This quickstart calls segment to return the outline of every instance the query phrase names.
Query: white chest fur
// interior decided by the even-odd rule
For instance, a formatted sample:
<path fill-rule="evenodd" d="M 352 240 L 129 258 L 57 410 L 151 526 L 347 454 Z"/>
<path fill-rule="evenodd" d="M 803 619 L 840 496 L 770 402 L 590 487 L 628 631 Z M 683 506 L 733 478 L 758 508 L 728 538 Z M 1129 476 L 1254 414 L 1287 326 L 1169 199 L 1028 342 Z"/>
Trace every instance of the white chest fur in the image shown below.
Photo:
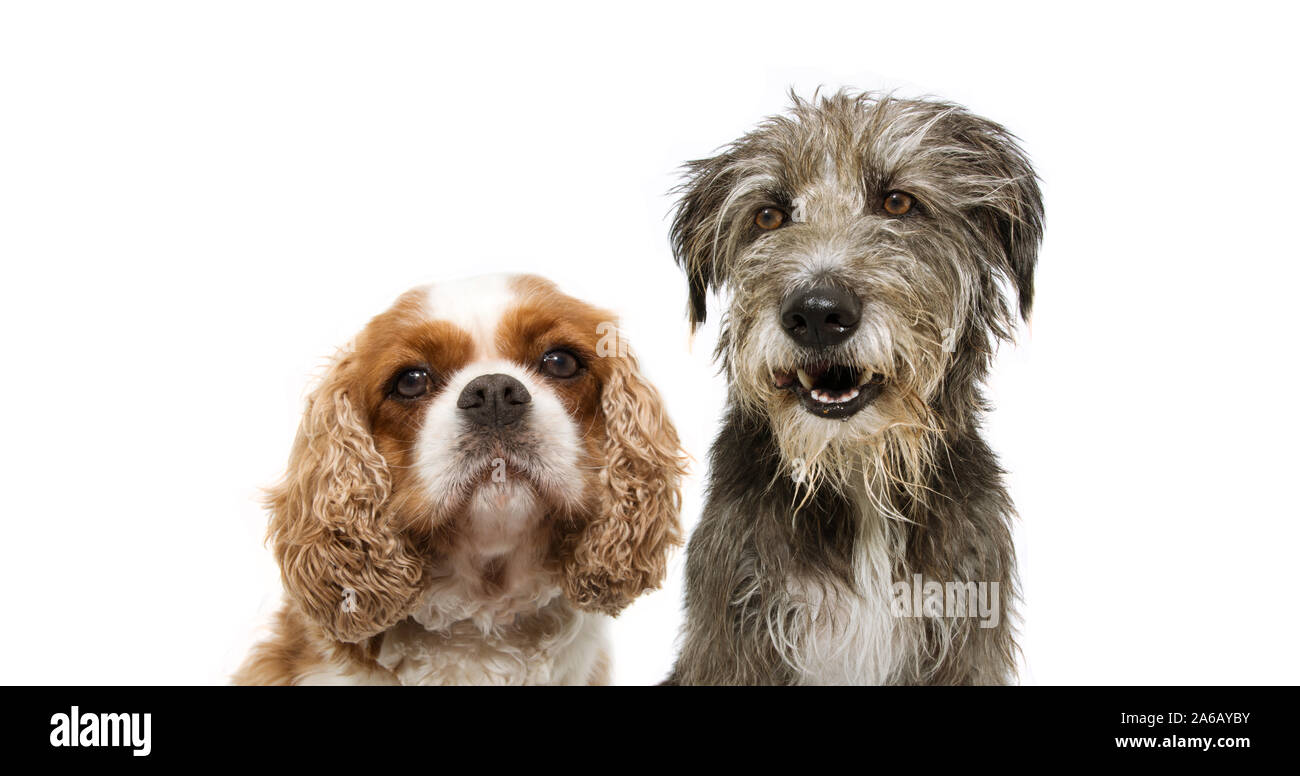
<path fill-rule="evenodd" d="M 431 631 L 412 619 L 408 619 L 385 634 L 378 661 L 405 685 L 426 685 L 489 684 L 495 685 L 584 684 L 592 680 L 605 650 L 605 618 L 577 611 L 561 598 L 521 621 L 518 625 L 485 633 L 469 622 L 461 622 L 440 631 Z"/>
<path fill-rule="evenodd" d="M 790 637 L 786 651 L 787 659 L 798 672 L 800 683 L 816 685 L 876 685 L 890 682 L 902 668 L 901 661 L 913 653 L 909 642 L 916 637 L 915 629 L 894 614 L 892 603 L 893 572 L 904 548 L 896 525 L 878 511 L 864 492 L 857 494 L 859 525 L 852 558 L 853 584 L 817 582 L 796 579 L 791 582 L 791 598 L 796 608 L 796 621 L 802 626 Z"/>
<path fill-rule="evenodd" d="M 562 596 L 558 578 L 544 561 L 547 555 L 545 516 L 529 487 L 508 482 L 484 484 L 473 498 L 458 548 L 435 567 L 432 581 L 411 617 L 385 633 L 377 660 L 404 684 L 577 684 L 589 681 L 604 652 L 606 618 L 578 611 Z"/>

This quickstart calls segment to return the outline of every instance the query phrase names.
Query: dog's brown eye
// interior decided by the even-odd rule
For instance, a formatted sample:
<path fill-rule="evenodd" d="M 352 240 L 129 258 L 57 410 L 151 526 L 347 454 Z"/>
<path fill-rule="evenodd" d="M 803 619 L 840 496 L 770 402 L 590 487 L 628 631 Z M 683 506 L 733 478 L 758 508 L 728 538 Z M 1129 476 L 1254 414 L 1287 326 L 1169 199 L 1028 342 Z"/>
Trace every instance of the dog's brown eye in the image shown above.
<path fill-rule="evenodd" d="M 400 374 L 394 384 L 393 392 L 399 397 L 407 399 L 413 399 L 421 397 L 429 391 L 431 382 L 428 370 L 416 368 L 408 370 Z"/>
<path fill-rule="evenodd" d="M 543 355 L 540 364 L 541 371 L 548 376 L 559 378 L 566 378 L 573 377 L 579 371 L 581 364 L 577 357 L 567 350 L 557 349 L 549 351 Z"/>
<path fill-rule="evenodd" d="M 757 212 L 755 218 L 755 224 L 762 229 L 767 230 L 772 230 L 782 226 L 787 217 L 786 213 L 778 208 L 770 207 L 764 207 Z"/>
<path fill-rule="evenodd" d="M 912 196 L 902 191 L 891 191 L 885 197 L 883 204 L 885 211 L 891 215 L 897 216 L 901 216 L 909 212 L 913 208 L 914 201 Z"/>

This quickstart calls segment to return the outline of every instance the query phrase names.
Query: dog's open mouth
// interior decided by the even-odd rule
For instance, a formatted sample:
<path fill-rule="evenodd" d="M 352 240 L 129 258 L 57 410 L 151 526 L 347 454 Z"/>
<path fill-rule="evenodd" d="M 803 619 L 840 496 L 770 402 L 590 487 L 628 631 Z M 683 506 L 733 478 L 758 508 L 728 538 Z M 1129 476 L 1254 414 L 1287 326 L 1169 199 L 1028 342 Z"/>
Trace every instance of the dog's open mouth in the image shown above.
<path fill-rule="evenodd" d="M 885 384 L 884 375 L 855 367 L 829 363 L 818 363 L 774 374 L 774 385 L 779 389 L 789 390 L 796 394 L 805 409 L 816 416 L 831 419 L 847 419 L 876 399 L 884 389 Z"/>

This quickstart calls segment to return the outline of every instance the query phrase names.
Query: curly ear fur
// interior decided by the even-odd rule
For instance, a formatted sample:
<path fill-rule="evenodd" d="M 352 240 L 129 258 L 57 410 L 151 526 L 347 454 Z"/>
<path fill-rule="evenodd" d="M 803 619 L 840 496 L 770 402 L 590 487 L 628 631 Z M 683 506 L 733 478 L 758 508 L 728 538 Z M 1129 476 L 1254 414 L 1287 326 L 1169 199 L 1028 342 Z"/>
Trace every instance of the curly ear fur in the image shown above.
<path fill-rule="evenodd" d="M 613 369 L 602 390 L 601 405 L 606 431 L 604 466 L 599 475 L 601 494 L 599 504 L 567 556 L 565 567 L 565 590 L 570 599 L 584 609 L 615 615 L 645 590 L 657 588 L 665 577 L 668 551 L 682 542 L 679 518 L 684 458 L 675 429 L 668 418 L 657 391 L 641 377 L 636 360 L 630 354 L 612 359 Z"/>
<path fill-rule="evenodd" d="M 281 568 L 283 584 L 295 603 L 310 619 L 339 641 L 356 642 L 382 631 L 403 617 L 419 589 L 423 570 L 419 557 L 412 552 L 384 512 L 391 485 L 387 463 L 375 446 L 367 426 L 347 392 L 348 357 L 339 358 L 321 386 L 309 398 L 284 479 L 270 491 L 268 501 L 272 514 L 268 533 Z"/>

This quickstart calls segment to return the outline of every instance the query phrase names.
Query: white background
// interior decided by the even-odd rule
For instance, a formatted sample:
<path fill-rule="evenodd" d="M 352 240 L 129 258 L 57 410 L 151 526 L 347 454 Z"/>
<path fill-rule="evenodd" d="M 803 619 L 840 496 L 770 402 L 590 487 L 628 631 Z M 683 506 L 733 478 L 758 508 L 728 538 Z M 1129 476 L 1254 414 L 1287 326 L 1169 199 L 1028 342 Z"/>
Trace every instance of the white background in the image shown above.
<path fill-rule="evenodd" d="M 696 459 L 686 498 L 686 523 L 694 525 L 724 387 L 712 364 L 713 326 L 688 343 L 684 288 L 665 237 L 679 163 L 708 153 L 787 104 L 786 88 L 893 88 L 905 95 L 938 94 L 1004 123 L 1022 138 L 1043 179 L 1048 221 L 1032 329 L 1000 355 L 987 434 L 1006 465 L 1022 517 L 1017 532 L 1024 591 L 1024 683 L 1296 683 L 1296 390 L 1297 182 L 1294 20 L 1275 4 L 1158 5 L 814 2 L 646 4 L 225 2 L 7 3 L 0 12 L 0 329 L 4 336 L 2 480 L 4 628 L 0 680 L 9 683 L 220 683 L 235 668 L 278 600 L 278 573 L 266 548 L 259 489 L 280 475 L 309 382 L 327 356 L 410 285 L 482 271 L 540 271 L 576 294 L 617 310 Z M 670 667 L 680 615 L 682 557 L 667 584 L 622 615 L 614 631 L 618 683 L 657 682 Z"/>

